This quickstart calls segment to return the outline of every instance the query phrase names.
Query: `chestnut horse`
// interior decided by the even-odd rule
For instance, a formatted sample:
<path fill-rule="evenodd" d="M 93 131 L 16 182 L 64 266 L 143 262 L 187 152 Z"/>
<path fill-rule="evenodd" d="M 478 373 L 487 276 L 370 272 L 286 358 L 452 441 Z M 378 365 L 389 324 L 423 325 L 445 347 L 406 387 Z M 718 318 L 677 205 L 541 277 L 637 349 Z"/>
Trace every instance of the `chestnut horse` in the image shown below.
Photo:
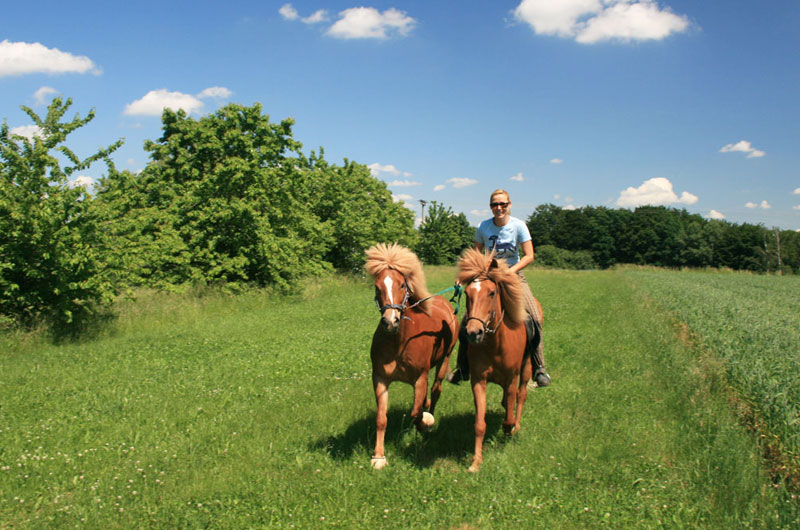
<path fill-rule="evenodd" d="M 463 284 L 467 302 L 466 331 L 469 342 L 467 348 L 471 382 L 476 410 L 475 421 L 475 453 L 469 471 L 477 473 L 482 463 L 482 448 L 485 431 L 486 395 L 487 381 L 503 387 L 503 403 L 506 413 L 503 425 L 504 432 L 509 436 L 519 430 L 523 407 L 527 396 L 527 384 L 532 375 L 532 365 L 531 354 L 541 341 L 540 327 L 531 326 L 531 341 L 526 328 L 526 320 L 530 317 L 526 311 L 523 289 L 527 288 L 516 273 L 512 272 L 504 260 L 496 260 L 493 254 L 486 255 L 474 249 L 468 249 L 462 255 L 459 265 L 458 283 Z M 537 306 L 541 315 L 541 307 L 536 299 Z"/>
<path fill-rule="evenodd" d="M 377 404 L 377 430 L 376 443 L 371 462 L 373 468 L 381 470 L 387 463 L 384 448 L 384 440 L 387 423 L 388 387 L 394 380 L 411 384 L 414 389 L 414 400 L 410 417 L 419 431 L 429 430 L 434 424 L 434 411 L 441 392 L 442 382 L 448 370 L 449 358 L 457 338 L 457 319 L 449 302 L 441 296 L 431 296 L 427 289 L 421 263 L 412 251 L 399 245 L 379 244 L 368 249 L 365 270 L 375 278 L 375 299 L 381 314 L 381 319 L 374 333 L 371 348 L 372 378 Z M 427 389 L 429 372 L 433 365 L 437 370 L 429 399 Z"/>

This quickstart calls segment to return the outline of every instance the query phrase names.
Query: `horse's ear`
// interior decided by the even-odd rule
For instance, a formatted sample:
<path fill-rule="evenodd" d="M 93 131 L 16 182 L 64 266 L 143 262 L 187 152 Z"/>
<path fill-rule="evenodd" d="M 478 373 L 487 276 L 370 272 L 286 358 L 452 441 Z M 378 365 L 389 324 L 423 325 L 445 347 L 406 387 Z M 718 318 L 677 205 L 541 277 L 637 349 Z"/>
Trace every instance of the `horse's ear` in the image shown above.
<path fill-rule="evenodd" d="M 492 257 L 491 262 L 489 268 L 490 271 L 498 268 L 499 266 L 499 265 L 496 258 Z"/>

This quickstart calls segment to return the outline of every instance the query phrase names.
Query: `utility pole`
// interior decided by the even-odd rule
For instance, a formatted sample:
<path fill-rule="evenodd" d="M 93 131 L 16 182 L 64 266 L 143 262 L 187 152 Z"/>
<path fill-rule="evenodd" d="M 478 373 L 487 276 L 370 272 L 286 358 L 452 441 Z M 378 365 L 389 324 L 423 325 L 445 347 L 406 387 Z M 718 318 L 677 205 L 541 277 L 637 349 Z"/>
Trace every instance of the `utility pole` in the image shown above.
<path fill-rule="evenodd" d="M 427 203 L 427 201 L 425 200 L 420 199 L 419 201 L 421 205 L 421 225 L 424 221 L 424 212 L 425 206 Z"/>

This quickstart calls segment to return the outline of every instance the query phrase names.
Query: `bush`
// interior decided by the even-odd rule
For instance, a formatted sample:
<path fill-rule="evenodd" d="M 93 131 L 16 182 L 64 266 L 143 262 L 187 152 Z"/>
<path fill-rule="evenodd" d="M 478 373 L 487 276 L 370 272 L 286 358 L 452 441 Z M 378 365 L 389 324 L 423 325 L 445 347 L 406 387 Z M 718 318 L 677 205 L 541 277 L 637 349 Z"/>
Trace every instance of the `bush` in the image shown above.
<path fill-rule="evenodd" d="M 32 139 L 12 134 L 5 121 L 0 129 L 0 314 L 25 327 L 30 327 L 43 320 L 61 332 L 73 331 L 87 322 L 88 318 L 113 299 L 115 292 L 98 249 L 101 236 L 91 205 L 91 198 L 84 187 L 70 183 L 69 178 L 74 172 L 88 168 L 94 161 L 103 160 L 112 168 L 108 155 L 121 145 L 121 141 L 82 160 L 63 144 L 68 134 L 91 121 L 94 116 L 93 110 L 83 119 L 77 116 L 70 122 L 60 122 L 73 101 L 55 98 L 48 109 L 46 117 L 42 119 L 29 108 L 21 107 L 31 118 L 38 130 Z M 61 169 L 59 155 L 71 164 Z"/>
<path fill-rule="evenodd" d="M 535 266 L 563 269 L 582 270 L 587 270 L 596 269 L 597 265 L 593 260 L 591 252 L 583 250 L 575 251 L 564 250 L 551 245 L 542 245 L 535 248 Z"/>

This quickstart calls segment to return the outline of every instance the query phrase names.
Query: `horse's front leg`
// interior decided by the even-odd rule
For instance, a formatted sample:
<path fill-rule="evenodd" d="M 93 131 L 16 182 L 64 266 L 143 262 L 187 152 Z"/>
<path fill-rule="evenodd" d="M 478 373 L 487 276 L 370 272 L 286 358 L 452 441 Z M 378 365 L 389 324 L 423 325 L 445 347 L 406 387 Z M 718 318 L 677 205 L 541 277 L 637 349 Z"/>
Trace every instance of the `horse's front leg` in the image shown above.
<path fill-rule="evenodd" d="M 431 398 L 426 405 L 431 415 L 435 415 L 435 408 L 441 394 L 442 388 L 442 383 L 449 369 L 449 355 L 443 358 L 436 367 L 436 373 L 434 382 L 431 388 Z"/>
<path fill-rule="evenodd" d="M 478 472 L 482 463 L 482 449 L 486 428 L 485 416 L 486 410 L 486 380 L 477 381 L 473 373 L 472 382 L 472 387 L 476 412 L 474 428 L 475 436 L 475 442 L 473 462 L 468 470 L 473 473 Z"/>
<path fill-rule="evenodd" d="M 517 389 L 519 381 L 519 376 L 515 376 L 509 383 L 505 385 L 503 390 L 504 394 L 503 399 L 503 403 L 506 413 L 505 419 L 503 423 L 503 430 L 506 435 L 510 436 L 514 432 L 514 428 L 517 422 L 516 419 L 515 411 L 517 403 Z"/>
<path fill-rule="evenodd" d="M 388 383 L 373 375 L 373 383 L 377 406 L 376 425 L 377 430 L 376 437 L 376 443 L 373 455 L 371 460 L 371 464 L 374 469 L 382 469 L 387 463 L 384 450 L 384 445 L 385 433 L 387 425 L 388 397 Z"/>
<path fill-rule="evenodd" d="M 414 402 L 410 416 L 419 431 L 425 431 L 430 429 L 434 423 L 434 419 L 432 415 L 423 411 L 427 398 L 428 370 L 423 370 L 414 383 Z"/>

